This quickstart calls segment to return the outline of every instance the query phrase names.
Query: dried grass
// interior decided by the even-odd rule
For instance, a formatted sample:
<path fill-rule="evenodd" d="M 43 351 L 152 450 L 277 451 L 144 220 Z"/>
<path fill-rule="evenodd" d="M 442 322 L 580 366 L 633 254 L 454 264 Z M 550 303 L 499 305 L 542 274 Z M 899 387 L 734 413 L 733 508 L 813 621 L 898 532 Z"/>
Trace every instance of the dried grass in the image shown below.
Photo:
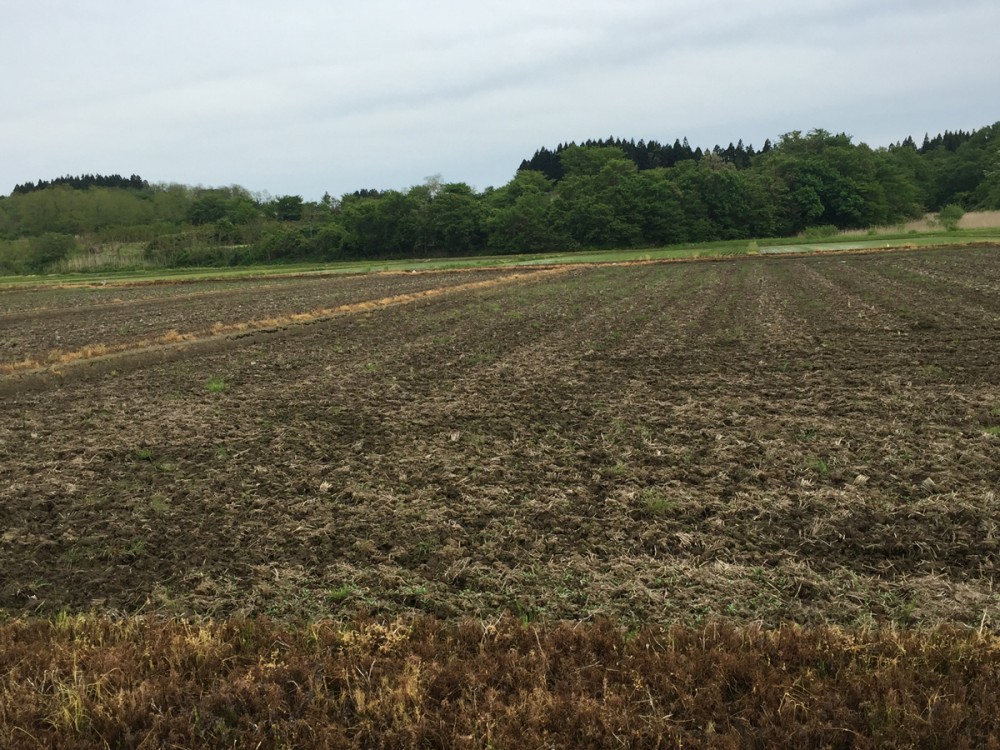
<path fill-rule="evenodd" d="M 844 630 L 787 626 L 772 630 L 712 623 L 699 628 L 651 628 L 632 634 L 610 623 L 525 625 L 510 619 L 445 624 L 433 619 L 339 625 L 321 621 L 289 627 L 262 619 L 212 623 L 134 619 L 114 620 L 83 616 L 10 622 L 0 627 L 0 743 L 9 748 L 52 746 L 64 748 L 197 746 L 284 747 L 776 747 L 1000 747 L 1000 641 L 971 631 Z"/>

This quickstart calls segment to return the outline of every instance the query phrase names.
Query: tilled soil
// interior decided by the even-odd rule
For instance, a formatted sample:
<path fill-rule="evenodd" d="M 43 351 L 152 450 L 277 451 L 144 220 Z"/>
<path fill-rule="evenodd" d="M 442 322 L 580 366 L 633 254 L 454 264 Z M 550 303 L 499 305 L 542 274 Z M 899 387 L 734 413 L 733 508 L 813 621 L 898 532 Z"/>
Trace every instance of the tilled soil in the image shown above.
<path fill-rule="evenodd" d="M 381 616 L 420 611 L 446 617 L 512 612 L 526 619 L 610 616 L 628 622 L 696 621 L 715 614 L 743 621 L 861 624 L 890 621 L 908 625 L 950 622 L 1000 628 L 1000 592 L 996 591 L 1000 526 L 1000 251 L 977 249 L 890 254 L 585 268 L 422 300 L 244 339 L 223 351 L 205 352 L 8 396 L 0 429 L 0 606 L 7 614 L 86 610 L 210 615 Z"/>
<path fill-rule="evenodd" d="M 33 291 L 0 291 L 0 367 L 33 359 L 43 364 L 60 355 L 91 345 L 140 344 L 172 332 L 180 335 L 209 331 L 213 327 L 256 321 L 332 307 L 511 275 L 511 270 L 499 269 L 491 271 L 463 272 L 390 273 L 342 277 L 301 278 L 215 282 L 82 287 Z"/>

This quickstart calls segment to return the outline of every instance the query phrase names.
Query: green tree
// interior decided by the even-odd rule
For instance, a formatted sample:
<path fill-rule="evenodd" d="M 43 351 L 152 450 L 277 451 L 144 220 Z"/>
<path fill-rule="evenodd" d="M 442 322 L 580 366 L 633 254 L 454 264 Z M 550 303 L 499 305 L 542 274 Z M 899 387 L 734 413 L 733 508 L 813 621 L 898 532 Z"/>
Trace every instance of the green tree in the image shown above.
<path fill-rule="evenodd" d="M 50 266 L 67 258 L 77 249 L 76 239 L 70 235 L 47 232 L 41 236 L 29 239 L 29 255 L 27 261 L 28 268 L 33 272 L 39 273 L 48 270 Z"/>
<path fill-rule="evenodd" d="M 683 207 L 683 198 L 680 188 L 671 178 L 671 168 L 657 168 L 641 172 L 636 195 L 637 219 L 644 243 L 659 246 L 686 242 L 689 238 L 688 217 Z"/>
<path fill-rule="evenodd" d="M 565 177 L 580 176 L 597 176 L 609 161 L 629 161 L 623 149 L 613 146 L 580 146 L 572 145 L 561 151 L 559 156 Z"/>
<path fill-rule="evenodd" d="M 759 159 L 759 165 L 772 179 L 779 180 L 784 184 L 784 205 L 777 208 L 788 216 L 788 226 L 793 233 L 816 224 L 834 225 L 843 228 L 867 226 L 885 221 L 888 215 L 885 193 L 877 178 L 878 173 L 876 155 L 866 146 L 854 146 L 847 134 L 833 135 L 823 130 L 814 130 L 804 136 L 798 130 L 785 134 L 773 149 Z"/>
<path fill-rule="evenodd" d="M 344 255 L 347 238 L 347 231 L 338 223 L 330 222 L 321 226 L 311 243 L 313 256 L 321 260 L 330 261 L 342 259 Z"/>
<path fill-rule="evenodd" d="M 976 207 L 985 210 L 993 210 L 1000 209 L 1000 144 L 998 144 L 987 158 L 984 170 L 984 177 L 976 191 L 975 199 Z"/>
<path fill-rule="evenodd" d="M 555 226 L 561 235 L 572 238 L 574 244 L 586 247 L 626 247 L 640 244 L 642 237 L 637 200 L 641 183 L 636 164 L 618 147 L 572 146 L 561 152 L 566 174 L 553 192 L 552 215 Z"/>
<path fill-rule="evenodd" d="M 375 197 L 362 197 L 344 196 L 342 210 L 342 222 L 346 233 L 344 248 L 349 257 L 367 258 L 414 257 L 416 253 L 418 230 L 418 200 L 413 196 L 396 191 L 386 191 Z"/>
<path fill-rule="evenodd" d="M 303 215 L 304 206 L 302 197 L 295 195 L 288 195 L 277 198 L 274 202 L 273 207 L 274 216 L 280 221 L 299 221 Z"/>
<path fill-rule="evenodd" d="M 219 191 L 213 190 L 204 192 L 189 205 L 186 214 L 186 218 L 191 224 L 198 225 L 214 223 L 224 218 L 227 212 L 226 196 Z"/>
<path fill-rule="evenodd" d="M 482 201 L 469 185 L 462 183 L 443 185 L 434 197 L 427 204 L 425 217 L 428 230 L 427 240 L 431 253 L 449 255 L 473 254 L 481 251 L 485 245 L 485 213 Z"/>
<path fill-rule="evenodd" d="M 487 246 L 491 252 L 504 254 L 530 252 L 540 252 L 564 250 L 572 246 L 572 238 L 553 222 L 552 197 L 553 183 L 540 172 L 526 169 L 517 173 L 510 183 L 485 197 Z"/>

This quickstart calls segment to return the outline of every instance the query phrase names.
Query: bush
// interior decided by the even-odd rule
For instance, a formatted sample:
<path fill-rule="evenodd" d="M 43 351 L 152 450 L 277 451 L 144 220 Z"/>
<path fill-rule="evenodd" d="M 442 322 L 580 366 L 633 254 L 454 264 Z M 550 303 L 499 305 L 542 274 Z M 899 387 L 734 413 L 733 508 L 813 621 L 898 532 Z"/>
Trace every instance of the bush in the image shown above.
<path fill-rule="evenodd" d="M 806 228 L 802 233 L 802 237 L 806 239 L 818 239 L 830 237 L 837 235 L 839 232 L 838 226 L 827 224 L 829 225 L 820 225 Z"/>
<path fill-rule="evenodd" d="M 346 232 L 340 225 L 331 223 L 324 226 L 316 235 L 312 242 L 313 255 L 324 260 L 336 260 L 343 257 L 346 238 Z"/>
<path fill-rule="evenodd" d="M 30 255 L 29 242 L 27 239 L 0 241 L 0 274 L 22 274 L 28 272 L 28 260 Z"/>
<path fill-rule="evenodd" d="M 253 245 L 253 255 L 260 260 L 267 262 L 302 259 L 306 254 L 307 243 L 301 231 L 296 228 L 286 228 L 278 226 L 272 226 L 266 230 L 259 240 Z"/>
<path fill-rule="evenodd" d="M 960 221 L 965 213 L 964 209 L 960 206 L 956 204 L 950 204 L 943 207 L 938 214 L 938 220 L 947 231 L 956 231 Z"/>
<path fill-rule="evenodd" d="M 29 240 L 29 252 L 27 263 L 29 270 L 36 273 L 41 273 L 57 262 L 64 260 L 77 248 L 76 240 L 72 235 L 49 232 Z"/>

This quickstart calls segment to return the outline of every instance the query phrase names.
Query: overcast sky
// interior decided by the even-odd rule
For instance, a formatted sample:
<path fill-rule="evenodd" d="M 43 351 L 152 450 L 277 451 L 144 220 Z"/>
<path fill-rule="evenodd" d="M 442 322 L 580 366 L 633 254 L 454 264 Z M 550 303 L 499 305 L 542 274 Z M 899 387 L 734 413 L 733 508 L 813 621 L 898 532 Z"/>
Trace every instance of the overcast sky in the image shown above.
<path fill-rule="evenodd" d="M 543 0 L 424 0 L 199 0 L 3 0 L 0 35 L 0 195 L 20 182 L 80 173 L 137 173 L 151 181 L 211 186 L 239 184 L 253 191 L 301 195 L 310 201 L 363 188 L 407 188 L 433 175 L 481 189 L 509 182 L 521 160 L 542 146 L 609 136 L 669 142 L 687 136 L 693 148 L 743 141 L 757 146 L 790 130 L 825 128 L 877 147 L 927 132 L 978 128 L 1000 120 L 1000 2 L 996 0 Z"/>

